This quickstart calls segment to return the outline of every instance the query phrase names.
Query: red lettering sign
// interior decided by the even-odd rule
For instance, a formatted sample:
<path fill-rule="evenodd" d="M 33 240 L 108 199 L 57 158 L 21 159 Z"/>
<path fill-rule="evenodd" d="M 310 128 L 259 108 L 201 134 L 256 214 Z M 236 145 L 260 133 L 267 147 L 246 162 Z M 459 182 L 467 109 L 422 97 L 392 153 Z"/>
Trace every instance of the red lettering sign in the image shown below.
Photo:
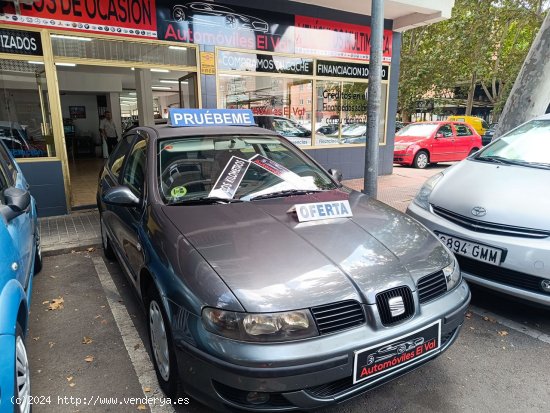
<path fill-rule="evenodd" d="M 90 32 L 129 36 L 155 38 L 157 37 L 156 26 L 156 13 L 155 0 L 36 0 L 31 4 L 20 3 L 21 14 L 16 14 L 13 3 L 3 2 L 0 8 L 0 22 L 7 21 L 13 24 L 18 24 L 54 28 L 84 32 Z"/>

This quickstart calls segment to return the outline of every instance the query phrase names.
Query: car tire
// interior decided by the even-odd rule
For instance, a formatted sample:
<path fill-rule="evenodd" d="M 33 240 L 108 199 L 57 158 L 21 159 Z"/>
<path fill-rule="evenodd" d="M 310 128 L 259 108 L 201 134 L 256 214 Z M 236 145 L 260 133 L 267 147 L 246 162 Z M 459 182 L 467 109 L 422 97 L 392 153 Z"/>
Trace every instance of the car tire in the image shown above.
<path fill-rule="evenodd" d="M 178 397 L 179 389 L 179 373 L 173 345 L 173 337 L 171 333 L 170 327 L 167 323 L 168 319 L 158 292 L 154 287 L 152 292 L 145 300 L 145 308 L 147 316 L 147 327 L 153 363 L 159 384 L 167 397 L 174 399 Z"/>
<path fill-rule="evenodd" d="M 42 251 L 41 244 L 41 240 L 40 233 L 39 229 L 36 230 L 35 239 L 36 245 L 34 263 L 34 273 L 35 275 L 39 273 L 42 269 L 43 265 Z"/>
<path fill-rule="evenodd" d="M 32 410 L 32 406 L 30 402 L 30 371 L 27 353 L 24 341 L 24 337 L 23 330 L 17 322 L 15 341 L 15 351 L 14 386 L 14 397 L 22 402 L 14 404 L 14 413 L 30 413 Z"/>
<path fill-rule="evenodd" d="M 429 163 L 429 156 L 427 152 L 423 150 L 419 150 L 416 154 L 413 161 L 413 167 L 420 169 L 422 169 L 426 168 Z"/>
<path fill-rule="evenodd" d="M 103 221 L 103 216 L 100 212 L 100 223 L 101 237 L 104 256 L 109 260 L 114 260 L 115 258 L 114 250 L 113 249 L 105 228 L 104 219 Z"/>

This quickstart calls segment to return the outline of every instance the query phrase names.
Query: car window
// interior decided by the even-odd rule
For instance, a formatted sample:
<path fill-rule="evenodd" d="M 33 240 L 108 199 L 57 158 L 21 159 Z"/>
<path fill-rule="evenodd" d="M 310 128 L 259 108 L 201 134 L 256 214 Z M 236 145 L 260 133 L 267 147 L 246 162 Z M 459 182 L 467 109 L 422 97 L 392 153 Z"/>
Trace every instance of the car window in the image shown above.
<path fill-rule="evenodd" d="M 485 129 L 489 129 L 490 127 L 485 120 L 481 120 L 482 124 L 482 127 Z"/>
<path fill-rule="evenodd" d="M 3 160 L 7 168 L 8 180 L 11 186 L 14 184 L 17 178 L 17 169 L 14 162 L 3 145 L 0 142 L 0 160 Z"/>
<path fill-rule="evenodd" d="M 445 138 L 448 138 L 453 136 L 453 132 L 451 127 L 448 123 L 447 125 L 444 125 L 439 128 L 438 133 L 442 133 Z"/>
<path fill-rule="evenodd" d="M 467 127 L 469 126 L 459 124 L 455 124 L 456 132 L 457 132 L 457 136 L 471 136 L 472 134 L 471 130 Z"/>
<path fill-rule="evenodd" d="M 143 194 L 145 178 L 146 154 L 146 142 L 144 138 L 136 142 L 127 160 L 123 176 L 122 183 L 127 186 L 138 196 L 142 196 Z"/>
<path fill-rule="evenodd" d="M 413 123 L 406 126 L 397 132 L 395 136 L 403 136 L 422 137 L 426 137 L 430 136 L 437 128 L 438 124 L 434 123 Z"/>
<path fill-rule="evenodd" d="M 109 158 L 108 165 L 109 168 L 114 175 L 118 177 L 123 166 L 125 158 L 130 149 L 132 143 L 135 137 L 135 134 L 130 134 L 121 139 L 113 152 Z"/>
<path fill-rule="evenodd" d="M 2 196 L 0 196 L 0 205 L 4 204 L 3 197 L 3 192 L 6 188 L 10 186 L 8 183 L 8 180 L 3 167 L 1 163 L 0 166 L 0 194 L 2 194 Z"/>
<path fill-rule="evenodd" d="M 270 136 L 203 136 L 166 139 L 159 142 L 158 151 L 159 162 L 158 179 L 161 195 L 167 204 L 171 204 L 193 199 L 203 199 L 209 197 L 222 173 L 232 192 L 231 197 L 247 201 L 254 197 L 279 191 L 294 190 L 325 190 L 337 188 L 335 184 L 327 174 L 299 151 L 290 146 L 281 139 Z"/>

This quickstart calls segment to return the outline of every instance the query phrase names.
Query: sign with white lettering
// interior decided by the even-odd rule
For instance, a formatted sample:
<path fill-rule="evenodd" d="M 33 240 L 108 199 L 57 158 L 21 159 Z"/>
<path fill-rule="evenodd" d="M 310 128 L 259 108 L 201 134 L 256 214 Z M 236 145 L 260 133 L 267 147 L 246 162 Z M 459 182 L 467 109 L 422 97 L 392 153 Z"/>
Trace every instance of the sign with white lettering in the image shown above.
<path fill-rule="evenodd" d="M 335 77 L 356 78 L 367 79 L 369 76 L 369 64 L 354 63 L 348 62 L 341 62 L 318 60 L 316 67 L 316 73 L 318 76 Z M 383 64 L 382 69 L 382 80 L 388 80 L 389 70 L 389 66 Z"/>
<path fill-rule="evenodd" d="M 173 127 L 186 127 L 209 126 L 255 126 L 253 114 L 251 110 L 223 109 L 170 109 L 169 114 L 170 125 Z"/>
<path fill-rule="evenodd" d="M 348 200 L 344 200 L 342 201 L 335 201 L 314 203 L 302 204 L 296 204 L 295 209 L 299 222 L 303 222 L 327 219 L 352 217 L 353 216 L 351 208 Z"/>
<path fill-rule="evenodd" d="M 234 156 L 233 155 L 219 176 L 213 188 L 207 197 L 212 197 L 228 199 L 232 199 L 234 196 L 241 182 L 245 175 L 247 170 L 250 165 L 250 161 Z"/>
<path fill-rule="evenodd" d="M 304 179 L 297 174 L 291 171 L 282 165 L 264 156 L 258 154 L 250 158 L 250 162 L 259 167 L 267 171 L 283 180 L 288 182 L 298 187 L 302 187 L 304 184 Z"/>
<path fill-rule="evenodd" d="M 273 73 L 280 73 L 300 75 L 313 75 L 313 60 L 307 58 L 262 54 L 238 53 L 231 51 L 226 51 L 222 50 L 218 52 L 218 69 L 228 71 L 264 72 Z"/>
<path fill-rule="evenodd" d="M 0 29 L 0 53 L 21 54 L 39 56 L 43 55 L 40 34 L 39 32 L 22 31 L 7 29 Z"/>

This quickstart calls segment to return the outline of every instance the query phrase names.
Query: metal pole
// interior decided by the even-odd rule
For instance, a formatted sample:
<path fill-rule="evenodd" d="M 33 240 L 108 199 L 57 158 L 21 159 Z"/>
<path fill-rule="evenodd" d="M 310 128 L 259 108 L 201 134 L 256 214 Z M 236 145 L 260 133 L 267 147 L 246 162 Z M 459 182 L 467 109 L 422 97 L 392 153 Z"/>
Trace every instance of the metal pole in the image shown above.
<path fill-rule="evenodd" d="M 382 64 L 382 51 L 384 24 L 384 0 L 371 0 L 371 32 L 369 74 L 368 90 L 367 111 L 367 142 L 365 152 L 364 191 L 363 192 L 375 198 L 377 197 L 379 152 L 379 135 L 381 96 Z"/>

